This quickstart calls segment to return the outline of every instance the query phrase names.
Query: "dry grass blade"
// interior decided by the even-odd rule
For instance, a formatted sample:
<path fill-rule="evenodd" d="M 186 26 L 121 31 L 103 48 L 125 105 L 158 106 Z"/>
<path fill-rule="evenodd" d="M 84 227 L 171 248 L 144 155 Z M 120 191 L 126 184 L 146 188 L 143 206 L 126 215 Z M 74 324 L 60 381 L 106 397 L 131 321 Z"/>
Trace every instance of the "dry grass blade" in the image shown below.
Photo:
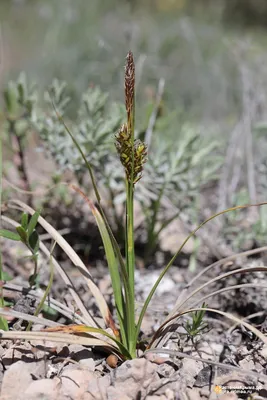
<path fill-rule="evenodd" d="M 232 261 L 240 257 L 246 257 L 260 253 L 266 252 L 267 250 L 267 246 L 263 246 L 256 249 L 249 250 L 232 255 L 224 258 L 215 262 L 203 269 L 188 283 L 187 288 L 188 288 L 203 275 L 207 275 L 206 274 L 209 270 L 218 266 L 224 265 L 226 263 L 230 261 Z"/>
<path fill-rule="evenodd" d="M 21 340 L 27 340 L 31 341 L 35 340 L 39 341 L 43 340 L 44 342 L 49 341 L 72 344 L 78 344 L 86 346 L 95 346 L 106 347 L 116 352 L 118 351 L 116 347 L 107 342 L 103 340 L 92 337 L 88 337 L 80 336 L 75 335 L 66 333 L 46 332 L 36 332 L 10 331 L 4 332 L 6 331 L 0 331 L 0 339 Z"/>
<path fill-rule="evenodd" d="M 60 275 L 67 286 L 67 287 L 76 303 L 78 308 L 79 308 L 82 313 L 84 317 L 84 322 L 88 324 L 93 326 L 97 326 L 93 318 L 83 304 L 79 296 L 76 292 L 74 287 L 71 281 L 66 273 L 57 261 L 56 261 L 53 256 L 51 259 L 53 264 L 57 271 Z M 5 216 L 2 216 L 2 220 L 10 224 L 15 227 L 19 225 L 17 222 Z M 49 259 L 50 256 L 50 252 L 42 242 L 40 240 L 40 248 L 43 252 Z"/>
<path fill-rule="evenodd" d="M 249 315 L 242 319 L 243 320 L 245 321 L 248 320 L 258 317 L 262 317 L 262 316 L 266 315 L 266 310 L 258 312 L 257 312 Z M 236 324 L 236 323 L 230 327 L 229 328 L 227 331 L 227 333 L 228 335 L 232 333 L 232 331 L 240 324 Z"/>
<path fill-rule="evenodd" d="M 248 375 L 248 372 L 249 371 L 234 366 L 214 361 L 203 358 L 202 358 L 178 351 L 165 348 L 158 348 L 154 349 L 154 348 L 146 351 L 145 354 L 154 353 L 167 354 L 175 357 L 193 359 L 193 360 L 223 368 L 234 371 L 236 371 L 241 374 Z M 249 375 L 258 378 L 262 378 L 266 381 L 266 375 L 261 374 L 250 370 Z"/>
<path fill-rule="evenodd" d="M 228 262 L 232 261 L 238 258 L 239 257 L 246 257 L 267 251 L 267 246 L 264 246 L 259 248 L 238 253 L 224 258 L 215 262 L 203 269 L 193 278 L 192 279 L 181 292 L 177 299 L 175 306 L 176 309 L 182 302 L 184 300 L 189 288 L 193 285 L 193 283 L 199 279 L 202 275 L 206 275 L 207 272 L 211 269 L 216 267 L 221 266 Z"/>
<path fill-rule="evenodd" d="M 156 332 L 149 345 L 147 349 L 154 348 L 158 346 L 160 339 L 164 337 L 170 331 L 173 326 L 174 322 L 175 322 L 183 315 L 197 311 L 203 311 L 203 310 L 218 314 L 223 316 L 239 324 L 244 325 L 247 329 L 253 333 L 267 346 L 267 337 L 260 331 L 252 325 L 237 317 L 229 313 L 214 309 L 206 307 L 204 308 L 191 308 L 185 311 L 179 313 L 173 316 L 161 325 L 157 332 Z"/>
<path fill-rule="evenodd" d="M 147 145 L 147 148 L 151 147 L 150 146 L 153 132 L 157 119 L 158 114 L 160 107 L 163 95 L 165 83 L 165 80 L 161 77 L 158 84 L 158 88 L 157 92 L 155 105 L 152 113 L 151 114 L 146 132 L 144 141 Z"/>
<path fill-rule="evenodd" d="M 240 268 L 233 271 L 230 271 L 214 278 L 205 283 L 197 288 L 192 292 L 188 295 L 188 289 L 184 289 L 181 293 L 173 309 L 166 318 L 162 324 L 166 324 L 168 320 L 172 320 L 173 316 L 178 314 L 178 310 L 181 310 L 181 307 L 185 305 L 191 298 L 203 289 L 209 285 L 215 282 L 238 273 L 243 273 L 257 271 L 263 271 L 267 272 L 267 267 L 263 266 L 261 267 L 252 267 Z M 166 335 L 165 339 L 160 339 L 164 345 L 168 339 L 170 335 Z M 157 338 L 156 342 L 156 346 L 159 342 Z M 199 303 L 199 299 L 195 304 L 194 305 Z"/>
<path fill-rule="evenodd" d="M 224 292 L 227 291 L 245 288 L 247 287 L 258 288 L 267 289 L 267 285 L 265 284 L 245 283 L 247 284 L 243 284 L 235 285 L 223 288 L 215 291 L 204 296 L 191 305 L 193 307 L 197 306 L 199 304 L 203 304 L 203 303 L 207 298 L 212 297 L 219 294 Z"/>
<path fill-rule="evenodd" d="M 87 324 L 86 319 L 82 316 L 76 313 L 74 308 L 71 308 L 66 306 L 55 299 L 50 295 L 48 300 L 45 301 L 45 304 L 66 317 L 72 321 L 77 323 L 78 324 Z M 44 292 L 39 290 L 37 291 L 21 286 L 9 283 L 5 283 L 3 287 L 4 287 L 4 290 L 13 291 L 21 293 L 27 293 L 27 296 L 33 298 L 37 299 L 41 299 L 43 296 Z"/>
<path fill-rule="evenodd" d="M 55 327 L 59 326 L 59 324 L 51 320 L 46 319 L 44 318 L 38 317 L 20 312 L 5 308 L 0 308 L 0 315 L 5 316 L 12 317 L 40 324 L 51 327 Z"/>
<path fill-rule="evenodd" d="M 43 218 L 39 215 L 38 221 L 41 226 L 50 234 L 53 239 L 62 249 L 68 256 L 77 269 L 78 268 L 85 280 L 89 288 L 97 303 L 102 316 L 107 326 L 113 326 L 113 321 L 112 316 L 103 295 L 102 294 L 96 284 L 95 284 L 91 275 L 82 261 L 73 249 L 61 235 Z M 25 211 L 32 215 L 34 214 L 34 210 L 21 201 L 17 200 L 10 201 L 10 205 L 14 205 L 21 208 Z M 95 321 L 93 326 L 97 326 Z"/>
<path fill-rule="evenodd" d="M 247 267 L 236 269 L 237 270 L 227 272 L 216 277 L 211 279 L 207 282 L 197 288 L 191 293 L 180 303 L 176 306 L 166 319 L 166 320 L 170 318 L 172 315 L 177 314 L 178 310 L 180 310 L 182 306 L 196 294 L 209 285 L 215 282 L 236 274 L 246 273 L 249 272 L 253 272 L 262 271 L 267 272 L 267 267 L 263 266 L 259 266 L 257 267 Z"/>

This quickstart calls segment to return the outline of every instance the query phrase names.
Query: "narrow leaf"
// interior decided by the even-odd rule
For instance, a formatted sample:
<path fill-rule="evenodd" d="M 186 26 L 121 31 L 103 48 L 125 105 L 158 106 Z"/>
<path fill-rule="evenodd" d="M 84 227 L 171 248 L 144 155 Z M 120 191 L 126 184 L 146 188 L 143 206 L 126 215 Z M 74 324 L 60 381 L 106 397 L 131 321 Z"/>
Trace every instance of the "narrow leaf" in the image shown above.
<path fill-rule="evenodd" d="M 107 347 L 116 352 L 118 351 L 116 347 L 102 340 L 96 338 L 86 337 L 82 337 L 74 335 L 58 332 L 60 333 L 48 332 L 34 332 L 12 331 L 7 332 L 0 332 L 0 338 L 5 339 L 9 339 L 13 340 L 20 339 L 31 340 L 29 341 L 35 340 L 39 341 L 41 340 L 48 341 L 50 340 L 56 342 L 74 344 L 79 344 L 87 346 L 96 346 Z"/>
<path fill-rule="evenodd" d="M 205 311 L 216 313 L 225 317 L 237 323 L 238 324 L 243 325 L 249 330 L 255 334 L 266 346 L 267 344 L 267 337 L 259 330 L 252 325 L 237 317 L 229 313 L 225 312 L 215 309 L 209 308 L 205 308 Z M 193 308 L 176 314 L 163 323 L 154 335 L 154 336 L 148 346 L 147 349 L 151 348 L 156 339 L 162 335 L 164 331 L 164 328 L 171 322 L 177 320 L 182 316 L 189 313 L 196 311 L 203 311 L 203 309 L 201 308 Z"/>
<path fill-rule="evenodd" d="M 2 317 L 0 317 L 0 330 L 7 331 L 8 331 L 9 327 L 8 328 L 8 323 L 6 319 Z"/>
<path fill-rule="evenodd" d="M 63 332 L 69 334 L 90 333 L 94 333 L 102 335 L 106 337 L 115 343 L 123 354 L 128 358 L 132 358 L 131 357 L 126 348 L 113 336 L 107 333 L 104 329 L 86 326 L 87 325 L 69 325 L 67 326 L 60 326 L 49 328 L 44 329 L 41 331 L 50 332 Z"/>
<path fill-rule="evenodd" d="M 40 216 L 40 211 L 36 211 L 32 216 L 29 223 L 28 228 L 28 234 L 30 237 L 33 232 L 37 224 L 39 216 Z"/>
<path fill-rule="evenodd" d="M 22 226 L 18 226 L 16 229 L 19 235 L 21 240 L 23 243 L 27 243 L 28 237 L 27 233 Z"/>
<path fill-rule="evenodd" d="M 28 222 L 28 214 L 23 212 L 22 214 L 21 221 L 21 226 L 25 229 L 23 230 L 27 230 Z"/>
<path fill-rule="evenodd" d="M 21 240 L 20 235 L 17 234 L 11 231 L 4 229 L 0 229 L 0 236 L 8 239 L 16 241 L 20 241 Z"/>
<path fill-rule="evenodd" d="M 191 237 L 193 237 L 199 229 L 200 229 L 206 224 L 215 218 L 221 215 L 237 210 L 245 209 L 251 207 L 256 207 L 260 206 L 267 205 L 267 202 L 260 202 L 262 203 L 244 205 L 232 207 L 214 214 L 199 225 L 190 233 L 182 243 L 177 251 L 163 270 L 160 274 L 156 282 L 153 286 L 148 296 L 147 297 L 138 319 L 136 334 L 137 336 L 140 330 L 142 321 L 148 306 L 158 286 L 165 275 L 175 260 L 181 252 L 184 247 Z"/>
<path fill-rule="evenodd" d="M 29 237 L 29 244 L 31 248 L 33 251 L 33 253 L 36 253 L 38 251 L 39 247 L 39 236 L 36 230 L 35 229 Z"/>
<path fill-rule="evenodd" d="M 89 202 L 90 207 L 94 216 L 102 239 L 109 268 L 112 284 L 115 300 L 116 307 L 121 328 L 124 329 L 124 300 L 122 292 L 121 280 L 119 272 L 119 268 L 117 259 L 116 259 L 111 240 L 104 221 L 102 217 L 97 209 L 90 200 Z"/>

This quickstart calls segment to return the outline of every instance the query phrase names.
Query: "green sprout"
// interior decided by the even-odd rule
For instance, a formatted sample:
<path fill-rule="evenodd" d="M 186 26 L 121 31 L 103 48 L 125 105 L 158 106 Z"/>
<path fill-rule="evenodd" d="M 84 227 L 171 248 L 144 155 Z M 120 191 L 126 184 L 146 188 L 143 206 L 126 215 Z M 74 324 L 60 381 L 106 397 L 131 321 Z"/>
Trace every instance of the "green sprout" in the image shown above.
<path fill-rule="evenodd" d="M 184 327 L 188 334 L 191 339 L 193 339 L 198 335 L 208 328 L 208 324 L 203 321 L 204 316 L 206 311 L 205 308 L 209 306 L 208 305 L 204 303 L 203 303 L 201 308 L 204 310 L 196 311 L 191 315 L 192 319 L 191 321 L 187 321 L 185 326 Z"/>

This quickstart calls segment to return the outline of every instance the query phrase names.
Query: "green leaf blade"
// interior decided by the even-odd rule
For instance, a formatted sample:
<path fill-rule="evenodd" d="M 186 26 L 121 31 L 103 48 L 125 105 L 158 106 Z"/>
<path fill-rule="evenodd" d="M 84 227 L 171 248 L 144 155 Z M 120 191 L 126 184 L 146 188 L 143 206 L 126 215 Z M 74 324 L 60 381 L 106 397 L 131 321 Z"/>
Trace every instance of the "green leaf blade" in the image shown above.
<path fill-rule="evenodd" d="M 28 214 L 24 212 L 23 213 L 21 219 L 21 225 L 25 231 L 26 229 L 27 231 L 28 221 Z"/>
<path fill-rule="evenodd" d="M 38 220 L 38 219 L 40 215 L 40 211 L 36 211 L 32 216 L 29 222 L 28 229 L 28 233 L 29 237 L 30 237 L 36 227 Z"/>
<path fill-rule="evenodd" d="M 98 227 L 103 243 L 107 260 L 111 278 L 112 284 L 118 316 L 120 324 L 120 328 L 122 329 L 122 334 L 124 334 L 125 327 L 124 326 L 124 313 L 125 305 L 124 298 L 122 292 L 121 277 L 120 277 L 118 261 L 115 255 L 111 239 L 102 216 L 92 202 L 89 202 L 90 206 Z"/>
<path fill-rule="evenodd" d="M 20 235 L 8 230 L 4 229 L 0 229 L 0 235 L 1 237 L 16 241 L 20 241 L 21 239 Z"/>
<path fill-rule="evenodd" d="M 28 238 L 27 232 L 26 232 L 22 226 L 18 226 L 16 229 L 20 237 L 20 239 L 23 243 L 27 244 Z"/>
<path fill-rule="evenodd" d="M 39 236 L 36 230 L 35 229 L 29 237 L 29 244 L 34 254 L 36 254 L 39 249 Z"/>

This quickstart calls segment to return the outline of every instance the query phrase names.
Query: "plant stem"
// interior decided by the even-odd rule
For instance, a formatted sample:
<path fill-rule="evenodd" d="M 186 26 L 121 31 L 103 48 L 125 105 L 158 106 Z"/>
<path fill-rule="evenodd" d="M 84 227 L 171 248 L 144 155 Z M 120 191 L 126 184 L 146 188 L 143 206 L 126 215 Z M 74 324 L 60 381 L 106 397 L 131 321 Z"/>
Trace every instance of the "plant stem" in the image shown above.
<path fill-rule="evenodd" d="M 13 163 L 17 166 L 18 170 L 23 186 L 24 190 L 30 192 L 31 189 L 28 177 L 26 165 L 25 154 L 25 147 L 23 141 L 24 141 L 26 136 L 26 131 L 23 135 L 19 135 L 16 128 L 16 120 L 10 119 L 9 117 L 8 121 L 9 125 L 9 133 L 12 138 L 13 138 L 14 146 L 13 150 L 18 153 L 17 154 L 18 160 Z M 30 194 L 29 193 L 27 201 L 30 206 L 32 206 L 32 195 Z"/>
<path fill-rule="evenodd" d="M 135 306 L 135 287 L 134 283 L 135 273 L 135 257 L 134 234 L 134 179 L 135 157 L 134 150 L 135 140 L 134 136 L 135 122 L 135 67 L 132 53 L 130 51 L 127 56 L 127 62 L 125 72 L 125 103 L 127 115 L 127 130 L 130 135 L 131 156 L 130 154 L 131 171 L 130 176 L 126 177 L 126 265 L 128 276 L 130 293 L 129 294 L 129 303 L 127 307 L 128 349 L 133 359 L 136 355 L 136 345 Z"/>
<path fill-rule="evenodd" d="M 56 244 L 56 242 L 54 242 L 54 243 L 51 250 L 49 259 L 50 273 L 49 282 L 42 298 L 39 304 L 34 313 L 34 317 L 35 315 L 37 317 L 42 310 L 47 297 L 48 297 L 49 294 L 53 283 L 54 271 L 54 266 L 52 260 L 52 253 Z M 31 322 L 29 322 L 27 327 L 26 330 L 26 331 L 30 331 L 31 328 L 33 323 Z"/>
<path fill-rule="evenodd" d="M 135 333 L 135 310 L 134 281 L 135 273 L 134 275 L 135 265 L 134 237 L 134 216 L 133 212 L 134 208 L 133 203 L 133 183 L 126 181 L 126 190 L 127 194 L 126 205 L 126 254 L 126 261 L 129 283 L 130 292 L 129 301 L 129 308 L 127 313 L 128 337 L 128 344 L 130 353 L 134 352 L 133 357 L 135 357 L 135 345 L 134 341 Z"/>

